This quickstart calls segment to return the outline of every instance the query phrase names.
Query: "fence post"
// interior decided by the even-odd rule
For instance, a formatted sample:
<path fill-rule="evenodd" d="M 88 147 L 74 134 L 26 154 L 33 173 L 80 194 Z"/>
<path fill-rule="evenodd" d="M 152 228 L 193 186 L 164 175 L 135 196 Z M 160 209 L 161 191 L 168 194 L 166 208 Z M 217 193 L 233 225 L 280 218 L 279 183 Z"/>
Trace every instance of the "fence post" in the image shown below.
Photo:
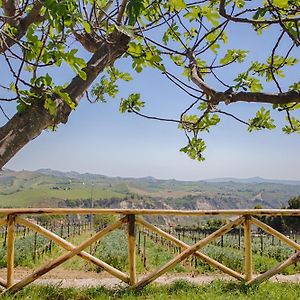
<path fill-rule="evenodd" d="M 135 219 L 135 215 L 131 214 L 129 215 L 128 216 L 128 253 L 129 269 L 130 285 L 132 285 L 133 286 L 136 282 L 136 251 L 135 238 L 136 228 Z"/>
<path fill-rule="evenodd" d="M 8 215 L 7 218 L 7 288 L 11 287 L 14 283 L 14 248 L 15 220 L 15 216 L 13 215 Z"/>
<path fill-rule="evenodd" d="M 253 277 L 252 270 L 252 258 L 251 239 L 251 216 L 247 215 L 245 216 L 244 229 L 245 249 L 245 281 L 247 282 L 252 280 L 252 275 Z"/>
<path fill-rule="evenodd" d="M 67 228 L 67 236 L 69 239 L 70 235 L 70 222 L 68 219 Z"/>
<path fill-rule="evenodd" d="M 146 239 L 147 237 L 145 232 L 144 230 L 144 234 L 143 238 L 144 236 L 143 245 L 143 265 L 145 269 L 146 267 L 147 258 L 146 255 Z"/>
<path fill-rule="evenodd" d="M 34 241 L 33 256 L 33 260 L 34 264 L 36 262 L 37 250 L 37 232 L 35 232 L 34 235 Z"/>
<path fill-rule="evenodd" d="M 6 245 L 7 239 L 7 224 L 5 227 L 4 238 L 3 243 L 3 247 L 7 246 Z"/>
<path fill-rule="evenodd" d="M 263 238 L 264 238 L 263 234 L 262 233 L 260 237 L 261 245 L 261 256 L 263 256 L 264 246 Z"/>
<path fill-rule="evenodd" d="M 138 251 L 137 249 L 139 255 L 141 251 L 141 232 L 139 229 L 138 234 Z"/>

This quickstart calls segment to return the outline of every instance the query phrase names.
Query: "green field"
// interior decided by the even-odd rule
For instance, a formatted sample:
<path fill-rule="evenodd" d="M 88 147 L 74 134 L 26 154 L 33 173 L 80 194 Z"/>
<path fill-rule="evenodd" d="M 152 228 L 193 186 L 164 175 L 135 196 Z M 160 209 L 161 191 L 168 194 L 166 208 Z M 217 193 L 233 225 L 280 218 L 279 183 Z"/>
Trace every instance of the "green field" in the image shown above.
<path fill-rule="evenodd" d="M 15 249 L 15 266 L 34 268 L 62 254 L 65 250 L 51 242 L 48 239 L 38 235 L 31 231 L 24 232 L 25 228 L 19 227 L 16 232 Z M 137 263 L 137 272 L 142 273 L 153 271 L 164 264 L 182 251 L 180 248 L 154 234 L 144 231 L 143 227 L 138 226 L 136 239 L 137 255 L 136 259 Z M 126 228 L 115 230 L 96 243 L 87 248 L 86 251 L 99 258 L 121 271 L 128 272 L 128 258 L 127 237 Z M 267 235 L 257 235 L 252 238 L 253 269 L 256 274 L 265 272 L 286 259 L 294 253 L 292 249 Z M 200 251 L 236 271 L 244 274 L 244 240 L 242 235 L 239 242 L 236 235 L 228 234 L 205 247 Z M 66 239 L 76 246 L 88 238 L 96 232 L 90 228 L 91 224 L 87 223 L 75 224 L 63 225 L 57 221 L 55 227 L 52 219 L 50 223 L 44 226 Z M 220 271 L 201 260 L 193 257 L 190 257 L 172 269 L 171 272 L 180 273 L 206 274 L 209 273 L 220 273 Z M 75 257 L 61 265 L 66 269 L 99 272 L 104 271 L 96 266 L 85 261 L 78 257 Z M 0 235 L 0 267 L 6 267 L 6 255 L 5 228 L 1 228 Z M 190 245 L 204 237 L 204 234 L 191 237 L 187 235 L 184 237 L 177 232 L 171 233 Z M 300 263 L 288 267 L 282 274 L 294 274 L 300 272 Z M 294 236 L 293 239 L 300 241 L 300 236 Z"/>
<path fill-rule="evenodd" d="M 206 300 L 210 299 L 215 300 L 244 300 L 248 299 L 257 300 L 295 300 L 300 298 L 300 286 L 296 284 L 265 283 L 259 286 L 246 287 L 247 286 L 230 282 L 215 281 L 208 285 L 197 285 L 182 281 L 177 281 L 170 285 L 161 286 L 153 285 L 147 287 L 139 291 L 135 291 L 128 289 L 124 289 L 120 288 L 110 289 L 103 287 L 79 289 L 71 288 L 62 288 L 59 286 L 48 286 L 44 287 L 36 286 L 32 286 L 24 289 L 15 296 L 2 298 L 7 300 L 12 299 L 21 300 L 25 299 L 36 300 L 84 300 L 99 299 L 97 300 L 118 299 L 131 300 L 131 299 L 182 300 Z"/>
<path fill-rule="evenodd" d="M 8 176 L 0 181 L 0 203 L 1 207 L 14 207 L 47 206 L 54 207 L 58 206 L 60 202 L 70 200 L 92 199 L 99 199 L 124 198 L 128 191 L 126 186 L 118 184 L 105 184 L 102 182 L 92 182 L 80 181 L 75 179 L 61 178 L 39 174 L 32 172 L 24 172 L 12 173 L 15 176 Z"/>
<path fill-rule="evenodd" d="M 114 178 L 90 174 L 81 174 L 73 172 L 67 173 L 49 170 L 39 172 L 23 171 L 16 172 L 7 170 L 0 174 L 0 207 L 54 207 L 58 206 L 63 207 L 67 206 L 90 207 L 92 197 L 95 207 L 117 208 L 121 206 L 121 201 L 126 207 L 145 208 L 203 209 L 254 208 L 256 204 L 266 208 L 280 208 L 286 205 L 289 199 L 300 195 L 300 185 L 271 183 L 206 182 L 202 181 L 188 182 L 173 180 L 161 180 L 149 177 L 143 178 Z"/>
<path fill-rule="evenodd" d="M 243 283 L 215 281 L 208 285 L 197 285 L 182 281 L 176 282 L 170 285 L 159 287 L 154 283 L 140 291 L 133 291 L 129 289 L 121 288 L 110 289 L 103 287 L 85 289 L 77 288 L 63 288 L 58 285 L 45 287 L 30 286 L 18 293 L 15 299 L 72 299 L 76 300 L 99 299 L 230 299 L 298 299 L 300 292 L 299 285 L 292 284 L 264 283 L 259 286 L 246 287 Z M 47 239 L 21 227 L 17 227 L 15 233 L 15 267 L 34 269 L 56 258 L 66 251 L 51 242 Z M 142 275 L 157 269 L 182 251 L 181 249 L 139 226 L 137 227 L 136 244 L 137 254 L 136 258 L 138 274 Z M 85 250 L 121 271 L 128 273 L 128 255 L 126 226 L 110 233 L 98 242 L 93 244 Z M 253 266 L 256 274 L 264 272 L 283 261 L 294 252 L 291 249 L 266 235 L 257 235 L 252 238 L 253 258 Z M 223 239 L 219 239 L 203 248 L 204 253 L 225 265 L 239 272 L 244 274 L 244 242 L 242 237 L 239 242 L 235 234 L 226 234 Z M 79 222 L 68 223 L 53 219 L 43 219 L 44 225 L 73 244 L 78 245 L 95 233 L 87 217 Z M 190 257 L 169 271 L 169 276 L 178 275 L 174 273 L 187 274 L 196 278 L 200 273 L 215 276 L 221 272 L 200 260 Z M 66 271 L 76 275 L 76 271 L 103 273 L 102 269 L 78 257 L 75 257 L 59 266 Z M 0 233 L 0 268 L 6 268 L 6 249 L 5 231 L 3 227 Z M 193 244 L 196 240 L 204 237 L 204 233 L 183 236 L 181 232 L 171 232 L 187 244 Z M 294 264 L 284 271 L 283 274 L 298 274 L 300 270 L 300 264 Z M 263 250 L 261 247 L 263 239 Z M 8 297 L 2 299 L 13 299 Z M 293 237 L 299 240 L 298 236 Z"/>

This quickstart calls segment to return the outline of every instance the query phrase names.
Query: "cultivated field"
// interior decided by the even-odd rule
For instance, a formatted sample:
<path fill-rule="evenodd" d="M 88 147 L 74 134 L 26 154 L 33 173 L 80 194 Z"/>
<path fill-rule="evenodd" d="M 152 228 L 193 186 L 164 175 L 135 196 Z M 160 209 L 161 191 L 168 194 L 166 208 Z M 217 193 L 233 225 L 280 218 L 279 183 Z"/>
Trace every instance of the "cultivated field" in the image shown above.
<path fill-rule="evenodd" d="M 15 252 L 15 267 L 34 268 L 45 262 L 50 260 L 66 251 L 51 241 L 24 227 L 18 225 L 16 229 Z M 157 268 L 183 250 L 179 247 L 141 226 L 137 226 L 136 238 L 137 256 L 137 272 L 143 273 Z M 239 272 L 244 273 L 244 237 L 242 229 L 238 229 L 231 233 L 227 234 L 202 249 L 203 253 L 225 265 Z M 267 234 L 257 233 L 252 235 L 253 266 L 256 274 L 264 272 L 293 254 L 293 250 L 279 240 Z M 127 232 L 125 228 L 116 230 L 90 246 L 86 251 L 122 271 L 128 271 L 128 257 Z M 95 231 L 91 223 L 86 221 L 75 222 L 57 221 L 52 220 L 42 225 L 46 228 L 76 245 L 90 237 Z M 179 273 L 186 272 L 194 276 L 198 274 L 218 273 L 219 271 L 196 257 L 192 256 L 170 271 Z M 194 230 L 162 226 L 163 229 L 187 244 L 192 245 L 209 234 L 200 230 Z M 75 258 L 63 264 L 63 268 L 68 269 L 85 271 L 102 272 L 101 268 L 95 266 L 75 256 Z M 2 227 L 0 231 L 0 267 L 5 268 L 6 264 L 6 228 Z M 283 274 L 294 274 L 300 272 L 300 262 L 286 269 Z M 291 235 L 293 240 L 299 243 L 300 235 Z M 97 230 L 104 225 L 98 224 Z"/>

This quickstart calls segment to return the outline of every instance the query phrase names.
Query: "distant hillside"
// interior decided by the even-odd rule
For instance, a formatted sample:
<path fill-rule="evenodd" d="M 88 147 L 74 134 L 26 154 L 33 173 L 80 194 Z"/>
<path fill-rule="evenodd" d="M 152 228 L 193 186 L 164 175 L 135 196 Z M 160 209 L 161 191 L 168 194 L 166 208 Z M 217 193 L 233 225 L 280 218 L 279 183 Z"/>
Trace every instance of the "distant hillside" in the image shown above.
<path fill-rule="evenodd" d="M 292 180 L 285 180 L 269 179 L 265 179 L 260 177 L 242 178 L 224 177 L 226 178 L 222 178 L 206 179 L 203 181 L 208 182 L 231 182 L 229 181 L 240 183 L 275 183 L 279 184 L 296 185 L 300 185 L 300 181 Z"/>
<path fill-rule="evenodd" d="M 40 170 L 36 170 L 35 172 L 46 175 L 62 178 L 69 178 L 81 180 L 91 180 L 109 178 L 107 177 L 102 175 L 86 173 L 82 174 L 74 171 L 69 172 L 65 172 L 49 169 L 38 169 Z"/>
<path fill-rule="evenodd" d="M 286 205 L 290 197 L 300 196 L 300 182 L 280 180 L 269 180 L 258 178 L 243 179 L 241 180 L 232 178 L 203 181 L 194 181 L 162 180 L 151 177 L 139 178 L 133 178 L 109 177 L 95 174 L 57 171 L 49 169 L 44 169 L 33 172 L 29 171 L 18 171 L 6 170 L 0 173 L 0 207 L 66 207 L 90 207 L 93 202 L 94 207 L 111 208 L 135 208 L 204 209 L 218 209 L 251 208 L 258 204 L 265 208 L 279 208 Z"/>

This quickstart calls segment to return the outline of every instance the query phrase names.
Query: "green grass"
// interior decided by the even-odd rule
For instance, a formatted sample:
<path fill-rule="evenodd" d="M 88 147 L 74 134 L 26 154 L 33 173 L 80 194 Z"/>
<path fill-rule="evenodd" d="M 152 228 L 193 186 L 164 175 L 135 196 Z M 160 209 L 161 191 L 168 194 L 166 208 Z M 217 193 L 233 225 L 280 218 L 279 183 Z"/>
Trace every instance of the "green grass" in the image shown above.
<path fill-rule="evenodd" d="M 199 300 L 203 299 L 224 300 L 240 300 L 249 299 L 256 300 L 260 299 L 267 300 L 294 300 L 300 298 L 300 285 L 294 284 L 266 283 L 256 286 L 249 287 L 239 283 L 231 282 L 223 282 L 219 280 L 207 285 L 198 285 L 183 281 L 177 281 L 170 285 L 157 285 L 153 284 L 141 290 L 137 291 L 131 290 L 127 288 L 121 288 L 109 289 L 101 286 L 93 288 L 78 289 L 72 288 L 62 288 L 59 286 L 31 286 L 24 289 L 18 293 L 15 297 L 9 296 L 1 298 L 7 300 L 11 299 L 22 300 L 30 299 L 35 300 L 48 300 L 52 299 L 61 300 L 66 300 L 115 299 L 155 299 L 159 300 L 170 299 L 175 300 L 180 299 Z"/>
<path fill-rule="evenodd" d="M 124 230 L 118 229 L 105 236 L 100 242 L 89 247 L 86 250 L 114 267 L 126 272 L 128 271 L 127 234 Z M 21 230 L 15 241 L 15 266 L 28 267 L 32 268 L 55 258 L 66 251 L 58 246 L 52 246 L 52 252 L 47 251 L 41 256 L 38 255 L 34 263 L 33 258 L 34 234 L 31 232 L 26 238 L 22 238 L 23 230 Z M 157 244 L 147 236 L 146 243 L 146 268 L 143 264 L 143 247 L 144 235 L 140 234 L 140 252 L 137 253 L 137 273 L 144 273 L 154 270 L 163 265 L 177 254 L 176 249 L 164 245 Z M 235 238 L 230 236 L 225 236 L 223 249 L 218 243 L 208 245 L 202 249 L 205 254 L 225 265 L 239 272 L 244 273 L 244 253 L 243 249 L 240 250 L 235 247 Z M 268 270 L 282 262 L 294 252 L 286 246 L 273 245 L 266 239 L 263 255 L 262 256 L 257 245 L 257 240 L 253 240 L 253 250 L 258 248 L 258 251 L 253 251 L 253 265 L 255 273 L 262 273 Z M 198 274 L 215 273 L 219 273 L 219 270 L 200 260 L 195 261 L 190 258 L 173 268 L 170 272 L 178 273 L 187 272 L 194 272 Z M 85 261 L 78 257 L 75 257 L 64 263 L 63 267 L 67 269 L 100 272 L 103 270 L 98 267 Z M 87 228 L 87 231 L 82 231 L 80 235 L 70 236 L 67 240 L 73 244 L 77 245 L 86 240 L 94 233 Z M 49 244 L 48 240 L 38 235 L 37 244 L 38 254 Z M 300 263 L 292 265 L 283 271 L 283 274 L 292 274 L 299 273 L 300 269 Z M 1 247 L 0 252 L 0 267 L 6 266 L 6 247 Z M 185 240 L 189 245 L 195 243 L 186 237 Z M 68 234 L 66 225 L 64 228 L 64 238 Z M 70 234 L 74 233 L 71 225 L 70 230 Z M 60 234 L 59 226 L 55 233 Z M 0 246 L 3 242 L 3 236 L 0 240 Z"/>
<path fill-rule="evenodd" d="M 0 199 L 1 207 L 23 207 L 34 206 L 40 203 L 47 202 L 47 206 L 56 206 L 57 201 L 67 199 L 70 200 L 85 199 L 89 199 L 91 196 L 91 187 L 77 184 L 73 184 L 69 186 L 65 186 L 71 188 L 70 190 L 66 190 L 62 189 L 58 190 L 51 188 L 54 186 L 46 184 L 48 185 L 39 185 L 34 187 L 19 189 L 11 193 L 7 194 L 1 194 Z M 107 189 L 100 187 L 94 187 L 93 192 L 93 199 L 98 199 L 123 198 L 125 194 L 121 194 L 120 192 Z M 48 201 L 52 199 L 58 200 L 55 202 Z"/>
<path fill-rule="evenodd" d="M 161 207 L 162 201 L 175 209 L 198 209 L 199 199 L 203 199 L 204 207 L 210 206 L 221 209 L 232 208 L 240 208 L 253 207 L 254 203 L 252 198 L 262 193 L 264 202 L 263 205 L 267 207 L 281 207 L 290 198 L 299 194 L 299 186 L 285 185 L 267 183 L 261 184 L 246 184 L 229 182 L 223 183 L 189 182 L 183 182 L 172 180 L 155 180 L 147 178 L 136 179 L 132 178 L 87 177 L 83 176 L 80 178 L 64 178 L 27 171 L 15 172 L 5 171 L 0 178 L 0 207 L 45 207 L 49 206 L 54 207 L 65 205 L 73 206 L 71 202 L 66 204 L 65 200 L 74 201 L 74 206 L 80 206 L 79 201 L 90 199 L 93 192 L 93 199 L 97 200 L 117 198 L 126 200 L 130 203 L 134 203 L 137 208 L 143 206 L 150 208 Z M 117 205 L 115 201 L 105 203 L 106 207 L 111 207 Z M 182 218 L 183 223 L 191 224 L 192 219 L 186 218 Z M 138 197 L 142 197 L 147 200 L 143 203 Z M 150 197 L 149 192 L 159 193 Z M 131 198 L 132 194 L 135 194 L 135 199 Z M 169 193 L 169 191 L 176 192 L 175 194 Z M 136 191 L 131 192 L 133 187 Z M 97 205 L 103 205 L 99 202 Z M 193 193 L 201 193 L 196 195 Z"/>
<path fill-rule="evenodd" d="M 17 207 L 40 206 L 57 206 L 59 201 L 66 200 L 66 199 L 71 200 L 90 199 L 92 193 L 95 200 L 117 198 L 124 198 L 128 191 L 127 185 L 124 183 L 120 183 L 108 184 L 103 181 L 95 182 L 91 182 L 84 180 L 79 180 L 67 178 L 60 178 L 51 176 L 43 175 L 37 173 L 24 171 L 26 172 L 14 172 L 9 176 L 1 178 L 0 183 L 0 207 Z"/>

